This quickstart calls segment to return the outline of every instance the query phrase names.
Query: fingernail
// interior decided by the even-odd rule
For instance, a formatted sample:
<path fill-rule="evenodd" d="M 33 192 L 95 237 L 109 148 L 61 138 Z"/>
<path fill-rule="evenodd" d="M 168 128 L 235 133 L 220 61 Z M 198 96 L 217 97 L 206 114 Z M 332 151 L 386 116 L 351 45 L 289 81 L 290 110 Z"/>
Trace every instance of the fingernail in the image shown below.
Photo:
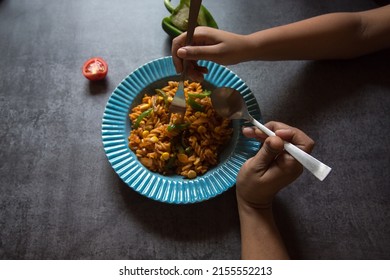
<path fill-rule="evenodd" d="M 254 131 L 254 128 L 251 126 L 242 126 L 242 130 L 253 131 Z"/>
<path fill-rule="evenodd" d="M 185 58 L 187 54 L 187 50 L 183 47 L 179 49 L 178 48 L 177 55 L 181 58 Z"/>

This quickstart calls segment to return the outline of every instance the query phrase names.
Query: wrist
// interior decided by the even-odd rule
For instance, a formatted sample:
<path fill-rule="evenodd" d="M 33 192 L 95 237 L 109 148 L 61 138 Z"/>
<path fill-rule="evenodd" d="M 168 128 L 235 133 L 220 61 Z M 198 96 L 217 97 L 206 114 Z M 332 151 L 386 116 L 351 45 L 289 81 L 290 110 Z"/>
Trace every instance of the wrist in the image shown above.
<path fill-rule="evenodd" d="M 243 51 L 240 52 L 242 56 L 241 60 L 242 62 L 251 61 L 257 60 L 259 50 L 258 43 L 256 38 L 254 38 L 253 34 L 250 34 L 246 35 L 241 35 L 242 37 L 241 44 L 243 45 L 241 46 Z"/>
<path fill-rule="evenodd" d="M 273 200 L 274 200 L 275 194 L 272 193 L 268 194 L 260 193 L 262 194 L 247 193 L 243 190 L 242 189 L 243 186 L 239 186 L 241 187 L 236 188 L 236 195 L 237 203 L 238 207 L 242 207 L 244 211 L 246 209 L 260 210 L 271 209 Z"/>
<path fill-rule="evenodd" d="M 266 207 L 263 208 L 253 207 L 247 203 L 238 202 L 238 209 L 240 222 L 241 242 L 242 246 L 241 253 L 241 259 L 288 259 L 289 257 L 274 220 L 272 208 L 272 204 L 270 204 Z"/>
<path fill-rule="evenodd" d="M 259 200 L 255 202 L 245 199 L 238 193 L 236 195 L 237 203 L 239 210 L 246 211 L 262 211 L 271 210 L 272 208 L 273 197 L 269 198 L 265 198 L 260 201 Z"/>

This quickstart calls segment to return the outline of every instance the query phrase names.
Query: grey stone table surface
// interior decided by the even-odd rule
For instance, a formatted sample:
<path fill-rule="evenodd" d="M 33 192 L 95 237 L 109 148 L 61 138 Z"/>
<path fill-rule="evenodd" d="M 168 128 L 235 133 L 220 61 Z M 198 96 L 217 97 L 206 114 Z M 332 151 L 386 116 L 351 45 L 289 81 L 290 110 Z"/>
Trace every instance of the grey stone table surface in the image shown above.
<path fill-rule="evenodd" d="M 125 1 L 0 0 L 0 255 L 0 259 L 240 259 L 240 237 L 234 187 L 213 199 L 192 205 L 174 205 L 157 202 L 138 194 L 121 181 L 107 160 L 101 141 L 101 120 L 108 98 L 117 85 L 129 74 L 144 63 L 170 54 L 170 40 L 161 27 L 161 19 L 168 15 L 162 0 Z M 333 167 L 333 172 L 322 183 L 306 172 L 295 182 L 278 194 L 274 206 L 277 223 L 292 259 L 390 259 L 390 119 L 390 51 L 384 51 L 356 59 L 341 61 L 300 61 L 250 62 L 229 66 L 251 88 L 261 108 L 263 121 L 278 120 L 300 128 L 316 141 L 314 156 Z M 378 7 L 378 2 L 367 0 L 308 1 L 300 0 L 270 1 L 260 0 L 242 1 L 226 0 L 222 2 L 205 0 L 204 4 L 213 14 L 221 29 L 244 34 L 330 12 L 357 11 Z M 110 69 L 107 78 L 103 83 L 91 83 L 83 77 L 80 70 L 83 62 L 91 56 L 101 56 L 107 60 Z"/>

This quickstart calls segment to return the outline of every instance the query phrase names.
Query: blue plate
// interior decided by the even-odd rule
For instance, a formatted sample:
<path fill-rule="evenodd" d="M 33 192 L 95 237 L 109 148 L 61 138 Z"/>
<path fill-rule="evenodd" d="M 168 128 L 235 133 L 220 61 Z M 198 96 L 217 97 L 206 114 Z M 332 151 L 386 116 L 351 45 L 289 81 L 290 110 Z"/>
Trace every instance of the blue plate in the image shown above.
<path fill-rule="evenodd" d="M 178 175 L 166 176 L 150 171 L 140 163 L 135 155 L 128 146 L 128 139 L 131 129 L 130 121 L 128 115 L 131 109 L 140 103 L 145 91 L 154 92 L 154 88 L 162 88 L 170 80 L 180 80 L 173 65 L 172 56 L 157 59 L 143 65 L 126 77 L 113 92 L 109 99 L 104 112 L 102 123 L 102 139 L 105 152 L 110 163 L 117 174 L 128 186 L 141 194 L 155 200 L 168 203 L 181 204 L 200 202 L 216 196 L 234 186 L 238 172 L 244 162 L 258 151 L 260 145 L 257 141 L 244 137 L 241 133 L 241 121 L 234 120 L 232 123 L 234 131 L 231 139 L 220 155 L 219 164 L 201 176 L 194 179 L 186 179 Z M 230 87 L 239 90 L 243 96 L 250 112 L 256 119 L 261 120 L 261 114 L 256 99 L 246 84 L 234 73 L 225 67 L 209 61 L 200 61 L 199 64 L 208 68 L 210 72 L 205 76 L 205 80 L 202 84 L 205 89 L 212 90 L 216 87 Z"/>

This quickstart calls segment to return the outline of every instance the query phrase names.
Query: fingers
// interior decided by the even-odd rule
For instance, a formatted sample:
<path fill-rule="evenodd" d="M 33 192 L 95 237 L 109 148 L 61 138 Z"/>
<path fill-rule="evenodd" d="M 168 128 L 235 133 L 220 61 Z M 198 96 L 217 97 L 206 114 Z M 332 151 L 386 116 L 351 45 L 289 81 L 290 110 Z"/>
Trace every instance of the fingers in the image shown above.
<path fill-rule="evenodd" d="M 219 63 L 223 62 L 218 59 L 218 54 L 219 46 L 217 43 L 216 45 L 212 45 L 192 46 L 186 46 L 179 48 L 177 52 L 177 56 L 182 59 L 191 60 L 207 60 L 214 61 L 218 63 Z"/>
<path fill-rule="evenodd" d="M 177 73 L 181 73 L 183 70 L 183 65 L 182 60 L 177 54 L 179 49 L 185 45 L 186 35 L 186 33 L 184 33 L 180 35 L 173 39 L 171 51 L 174 65 Z"/>
<path fill-rule="evenodd" d="M 186 73 L 188 78 L 194 81 L 201 82 L 204 80 L 204 75 L 208 73 L 208 69 L 206 67 L 200 66 L 197 63 L 197 59 L 191 60 L 185 55 L 183 55 L 183 51 L 186 52 L 185 48 L 181 48 L 177 50 L 177 56 L 174 55 L 172 56 L 175 68 L 177 73 L 181 73 L 183 70 L 183 59 L 188 59 L 189 63 L 187 65 L 187 73 Z"/>
<path fill-rule="evenodd" d="M 200 66 L 194 61 L 190 61 L 192 62 L 188 64 L 187 68 L 187 72 L 186 74 L 189 79 L 194 81 L 201 82 L 204 80 L 204 75 L 208 73 L 208 69 L 206 67 Z"/>
<path fill-rule="evenodd" d="M 174 65 L 177 73 L 181 73 L 183 70 L 183 59 L 196 61 L 201 59 L 208 60 L 213 60 L 213 57 L 217 56 L 218 52 L 218 47 L 215 46 L 219 43 L 219 39 L 215 39 L 218 37 L 218 33 L 223 31 L 208 27 L 201 26 L 196 28 L 194 33 L 192 46 L 185 46 L 186 38 L 187 33 L 186 32 L 173 39 L 171 51 Z"/>
<path fill-rule="evenodd" d="M 298 129 L 280 122 L 271 121 L 264 125 L 275 133 L 276 135 L 284 140 L 289 142 L 297 146 L 301 149 L 308 153 L 309 153 L 313 150 L 315 142 L 307 135 L 305 133 Z M 251 138 L 255 138 L 260 141 L 264 141 L 268 136 L 257 128 L 253 127 L 244 127 L 243 130 L 243 134 L 247 137 Z"/>
<path fill-rule="evenodd" d="M 302 131 L 298 129 L 279 122 L 271 122 L 266 124 L 267 127 L 274 131 L 276 135 L 280 137 L 284 140 L 289 142 L 297 146 L 301 149 L 308 153 L 309 153 L 313 150 L 315 142 L 307 135 Z"/>
<path fill-rule="evenodd" d="M 256 138 L 257 140 L 262 142 L 263 141 L 268 137 L 267 135 L 257 128 L 255 127 L 243 127 L 242 131 L 245 137 L 252 138 Z"/>
<path fill-rule="evenodd" d="M 259 151 L 255 156 L 253 159 L 257 169 L 266 171 L 278 155 L 282 152 L 284 148 L 284 144 L 282 139 L 276 136 L 272 136 L 267 138 Z"/>

